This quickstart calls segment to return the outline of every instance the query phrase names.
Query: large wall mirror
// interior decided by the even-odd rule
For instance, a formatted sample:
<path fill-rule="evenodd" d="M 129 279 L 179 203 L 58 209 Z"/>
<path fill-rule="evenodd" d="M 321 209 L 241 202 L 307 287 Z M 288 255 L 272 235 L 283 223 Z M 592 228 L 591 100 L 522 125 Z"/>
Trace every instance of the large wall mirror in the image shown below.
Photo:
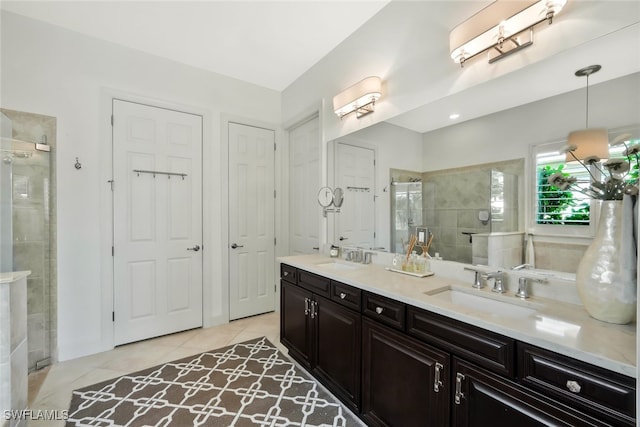
<path fill-rule="evenodd" d="M 523 241 L 530 224 L 531 197 L 535 164 L 531 164 L 532 148 L 537 144 L 563 140 L 569 133 L 584 124 L 584 111 L 558 116 L 558 112 L 584 108 L 584 91 L 573 91 L 526 105 L 429 132 L 421 133 L 398 126 L 391 121 L 379 123 L 329 143 L 328 162 L 330 180 L 336 180 L 337 163 L 346 163 L 338 149 L 341 145 L 366 149 L 375 160 L 375 166 L 368 173 L 374 177 L 373 182 L 343 185 L 355 187 L 346 191 L 345 206 L 349 205 L 355 194 L 372 202 L 359 215 L 367 218 L 374 231 L 369 241 L 336 240 L 345 236 L 338 231 L 338 221 L 330 222 L 328 233 L 330 243 L 361 245 L 393 252 L 401 252 L 409 234 L 416 226 L 426 226 L 434 236 L 431 254 L 437 251 L 443 258 L 468 263 L 491 264 L 510 269 L 524 259 Z M 629 128 L 629 123 L 637 123 L 640 102 L 629 94 L 640 90 L 640 72 L 591 86 L 591 99 L 607 99 L 606 103 L 594 106 L 591 121 L 608 129 Z M 572 273 L 589 241 L 541 235 L 535 236 L 536 256 L 541 268 Z M 490 261 L 485 237 L 501 233 L 515 236 L 513 240 L 521 242 L 519 252 Z M 358 217 L 343 221 L 358 221 Z M 556 264 L 564 259 L 565 265 Z"/>

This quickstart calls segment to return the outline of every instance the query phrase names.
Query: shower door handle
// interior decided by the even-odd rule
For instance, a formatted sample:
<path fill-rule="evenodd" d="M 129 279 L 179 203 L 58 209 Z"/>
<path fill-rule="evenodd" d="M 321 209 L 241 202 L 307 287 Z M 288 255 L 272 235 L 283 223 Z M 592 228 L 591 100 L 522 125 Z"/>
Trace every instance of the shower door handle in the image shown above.
<path fill-rule="evenodd" d="M 187 250 L 196 252 L 200 250 L 202 248 L 198 245 L 195 246 L 191 248 L 187 248 Z"/>

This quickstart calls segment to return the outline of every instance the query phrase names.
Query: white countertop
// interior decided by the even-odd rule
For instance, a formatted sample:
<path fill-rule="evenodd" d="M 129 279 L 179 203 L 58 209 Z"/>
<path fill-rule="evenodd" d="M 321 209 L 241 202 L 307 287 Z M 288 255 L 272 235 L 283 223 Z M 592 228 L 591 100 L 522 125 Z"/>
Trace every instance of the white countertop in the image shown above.
<path fill-rule="evenodd" d="M 15 282 L 21 279 L 30 275 L 32 271 L 18 271 L 16 272 L 10 272 L 0 273 L 0 284 L 11 283 Z"/>
<path fill-rule="evenodd" d="M 327 264 L 337 260 L 320 255 L 300 255 L 279 258 L 280 262 L 368 291 L 384 296 L 491 331 L 632 377 L 636 378 L 636 324 L 618 325 L 602 322 L 591 318 L 582 306 L 537 297 L 521 300 L 510 294 L 495 294 L 487 287 L 479 290 L 473 289 L 469 283 L 436 275 L 424 278 L 417 278 L 384 270 L 386 266 L 373 264 L 365 265 L 338 260 L 351 268 L 336 268 Z M 455 304 L 433 296 L 441 290 L 453 287 L 468 293 L 475 293 L 493 299 L 531 308 L 536 310 L 527 316 L 503 316 L 473 307 Z"/>

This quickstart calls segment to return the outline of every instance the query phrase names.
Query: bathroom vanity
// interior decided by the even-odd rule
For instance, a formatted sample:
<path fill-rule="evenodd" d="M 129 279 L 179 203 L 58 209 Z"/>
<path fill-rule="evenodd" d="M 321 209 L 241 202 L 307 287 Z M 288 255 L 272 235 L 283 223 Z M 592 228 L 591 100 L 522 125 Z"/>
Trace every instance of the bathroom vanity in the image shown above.
<path fill-rule="evenodd" d="M 281 257 L 281 340 L 293 357 L 371 426 L 634 426 L 636 417 L 636 325 L 609 325 L 591 318 L 581 306 L 535 297 L 523 300 L 514 297 L 510 282 L 504 295 L 493 293 L 489 288 L 472 289 L 473 280 L 449 279 L 440 274 L 425 278 L 417 278 L 386 271 L 384 266 L 350 263 L 317 255 Z"/>

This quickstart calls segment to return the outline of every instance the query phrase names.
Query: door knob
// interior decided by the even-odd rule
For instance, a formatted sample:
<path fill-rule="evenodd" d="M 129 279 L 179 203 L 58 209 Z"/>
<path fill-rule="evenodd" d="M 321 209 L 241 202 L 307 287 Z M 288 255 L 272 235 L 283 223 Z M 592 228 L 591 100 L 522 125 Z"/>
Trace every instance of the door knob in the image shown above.
<path fill-rule="evenodd" d="M 239 245 L 235 243 L 234 242 L 231 246 L 232 249 L 240 248 L 244 247 L 243 245 Z"/>
<path fill-rule="evenodd" d="M 340 241 L 348 240 L 348 238 L 341 236 L 339 238 Z"/>
<path fill-rule="evenodd" d="M 198 245 L 195 246 L 191 248 L 187 248 L 187 250 L 194 251 L 196 252 L 200 250 L 202 248 Z"/>

